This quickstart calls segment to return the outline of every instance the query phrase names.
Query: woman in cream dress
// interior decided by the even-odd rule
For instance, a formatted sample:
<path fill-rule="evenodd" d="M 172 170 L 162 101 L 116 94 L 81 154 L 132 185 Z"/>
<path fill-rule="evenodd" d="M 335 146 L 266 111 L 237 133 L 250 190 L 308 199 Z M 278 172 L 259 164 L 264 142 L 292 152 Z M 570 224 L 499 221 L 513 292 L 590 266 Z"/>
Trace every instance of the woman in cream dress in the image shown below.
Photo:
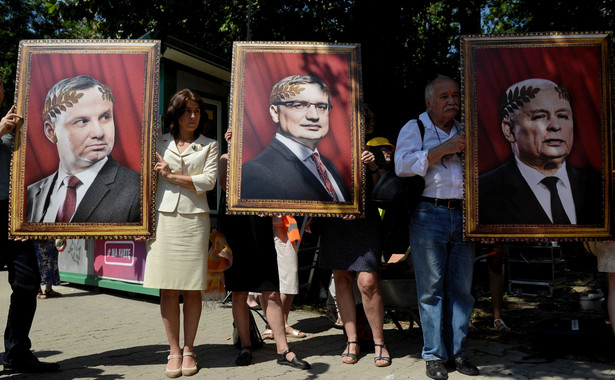
<path fill-rule="evenodd" d="M 157 162 L 154 168 L 158 175 L 158 187 L 156 195 L 157 224 L 156 229 L 156 239 L 150 243 L 145 270 L 144 287 L 159 288 L 161 315 L 170 347 L 170 353 L 165 373 L 168 377 L 189 376 L 198 373 L 196 358 L 194 351 L 194 343 L 201 312 L 201 291 L 206 289 L 207 256 L 210 228 L 209 213 L 206 192 L 214 188 L 216 182 L 218 147 L 217 142 L 203 135 L 207 119 L 204 104 L 198 95 L 184 88 L 173 96 L 167 109 L 166 119 L 170 132 L 159 137 L 157 143 Z M 183 350 L 180 346 L 180 290 L 183 294 Z"/>

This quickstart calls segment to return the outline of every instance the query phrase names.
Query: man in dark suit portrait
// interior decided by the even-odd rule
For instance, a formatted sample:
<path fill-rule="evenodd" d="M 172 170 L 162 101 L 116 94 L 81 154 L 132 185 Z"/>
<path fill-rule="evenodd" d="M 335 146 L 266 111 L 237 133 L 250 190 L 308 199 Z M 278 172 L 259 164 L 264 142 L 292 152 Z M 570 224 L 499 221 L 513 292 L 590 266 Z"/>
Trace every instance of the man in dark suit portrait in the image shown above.
<path fill-rule="evenodd" d="M 499 107 L 502 132 L 511 146 L 513 158 L 499 167 L 479 176 L 479 224 L 600 224 L 602 216 L 602 185 L 600 173 L 587 169 L 576 168 L 566 163 L 573 146 L 574 132 L 573 115 L 569 93 L 566 88 L 548 80 L 533 78 L 516 83 L 508 88 Z"/>
<path fill-rule="evenodd" d="M 59 167 L 54 173 L 28 186 L 27 191 L 27 222 L 70 223 L 119 223 L 140 221 L 140 176 L 138 172 L 119 165 L 110 154 L 113 148 L 115 139 L 115 127 L 113 111 L 114 98 L 110 88 L 89 76 L 82 75 L 61 80 L 51 87 L 47 95 L 42 115 L 45 135 L 57 147 L 59 159 Z"/>
<path fill-rule="evenodd" d="M 329 87 L 319 78 L 309 75 L 294 75 L 284 78 L 273 86 L 269 99 L 270 103 L 269 112 L 277 128 L 276 134 L 267 148 L 257 156 L 242 165 L 241 174 L 241 199 L 271 199 L 345 202 L 350 200 L 349 192 L 338 170 L 332 162 L 318 152 L 317 145 L 329 133 L 329 113 L 331 109 L 331 93 Z"/>

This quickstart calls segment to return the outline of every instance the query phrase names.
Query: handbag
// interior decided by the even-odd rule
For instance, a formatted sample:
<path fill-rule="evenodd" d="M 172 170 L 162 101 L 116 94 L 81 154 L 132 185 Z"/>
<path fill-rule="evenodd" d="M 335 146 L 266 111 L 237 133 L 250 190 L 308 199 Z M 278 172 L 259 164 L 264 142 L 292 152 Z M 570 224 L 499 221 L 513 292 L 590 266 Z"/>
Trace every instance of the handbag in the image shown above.
<path fill-rule="evenodd" d="M 418 202 L 423 192 L 425 184 L 424 177 L 417 175 L 410 177 L 398 177 L 393 170 L 389 170 L 382 176 L 372 190 L 371 195 L 372 201 L 380 208 L 385 210 L 394 209 L 402 209 L 411 212 Z M 425 127 L 421 120 L 417 117 L 417 125 L 419 129 L 422 141 L 424 137 Z"/>
<path fill-rule="evenodd" d="M 231 267 L 233 258 L 231 250 L 223 233 L 216 229 L 210 232 L 210 245 L 207 257 L 207 289 L 203 291 L 203 298 L 209 300 L 216 300 L 224 298 L 226 294 L 224 283 L 224 271 Z"/>
<path fill-rule="evenodd" d="M 249 315 L 249 326 L 251 349 L 253 351 L 263 346 L 264 342 L 254 318 L 252 314 L 252 310 L 250 310 Z M 233 344 L 236 348 L 241 350 L 241 340 L 239 336 L 238 330 L 236 326 L 234 320 L 231 327 L 233 327 L 232 334 L 232 338 Z"/>
<path fill-rule="evenodd" d="M 425 182 L 423 177 L 416 175 L 412 177 L 399 177 L 391 170 L 385 173 L 374 187 L 371 194 L 372 201 L 380 208 L 386 210 L 394 208 L 400 208 L 409 212 L 413 210 L 424 190 Z"/>

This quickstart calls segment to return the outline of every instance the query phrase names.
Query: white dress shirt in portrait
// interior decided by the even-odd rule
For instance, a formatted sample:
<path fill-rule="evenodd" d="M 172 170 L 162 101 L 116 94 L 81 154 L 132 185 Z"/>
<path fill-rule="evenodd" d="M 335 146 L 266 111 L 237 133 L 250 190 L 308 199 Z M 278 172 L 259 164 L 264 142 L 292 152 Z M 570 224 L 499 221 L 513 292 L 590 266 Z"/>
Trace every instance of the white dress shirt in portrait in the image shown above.
<path fill-rule="evenodd" d="M 317 148 L 314 152 L 307 147 L 301 144 L 278 133 L 277 132 L 275 137 L 293 152 L 301 161 L 314 175 L 317 178 L 324 188 L 326 188 L 318 172 L 316 165 L 311 157 L 313 153 L 319 153 Z M 344 197 L 337 183 L 331 174 L 327 168 L 326 173 L 335 191 L 338 201 L 341 202 L 345 201 Z"/>
<path fill-rule="evenodd" d="M 51 223 L 56 222 L 56 217 L 59 209 L 62 205 L 66 197 L 67 188 L 64 183 L 64 179 L 69 175 L 60 168 L 58 168 L 57 176 L 50 198 L 49 204 L 45 212 L 42 222 Z M 81 181 L 80 185 L 76 187 L 76 205 L 75 210 L 77 210 L 82 199 L 89 188 L 104 165 L 105 165 L 109 157 L 105 157 L 87 169 L 74 174 Z"/>
<path fill-rule="evenodd" d="M 553 221 L 551 209 L 551 194 L 548 188 L 541 182 L 546 176 L 535 169 L 528 166 L 515 157 L 516 162 L 521 174 L 535 195 L 546 214 Z M 565 161 L 558 171 L 552 176 L 560 178 L 556 185 L 563 207 L 572 225 L 576 223 L 576 212 L 570 183 L 566 168 Z"/>

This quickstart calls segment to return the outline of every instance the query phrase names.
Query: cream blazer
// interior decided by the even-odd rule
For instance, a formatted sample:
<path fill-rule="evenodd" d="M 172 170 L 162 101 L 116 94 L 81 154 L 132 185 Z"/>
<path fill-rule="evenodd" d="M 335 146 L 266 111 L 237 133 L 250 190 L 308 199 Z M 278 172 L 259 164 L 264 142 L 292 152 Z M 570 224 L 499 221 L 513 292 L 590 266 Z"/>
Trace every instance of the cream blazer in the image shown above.
<path fill-rule="evenodd" d="M 157 151 L 164 159 L 174 173 L 190 175 L 194 184 L 195 190 L 188 189 L 172 183 L 166 180 L 158 174 L 158 187 L 156 195 L 156 210 L 163 212 L 177 212 L 181 214 L 189 214 L 206 213 L 210 211 L 207 200 L 206 192 L 214 188 L 217 176 L 217 165 L 219 148 L 216 141 L 202 135 L 197 138 L 193 143 L 180 154 L 172 134 L 168 133 L 158 137 L 157 142 Z"/>

